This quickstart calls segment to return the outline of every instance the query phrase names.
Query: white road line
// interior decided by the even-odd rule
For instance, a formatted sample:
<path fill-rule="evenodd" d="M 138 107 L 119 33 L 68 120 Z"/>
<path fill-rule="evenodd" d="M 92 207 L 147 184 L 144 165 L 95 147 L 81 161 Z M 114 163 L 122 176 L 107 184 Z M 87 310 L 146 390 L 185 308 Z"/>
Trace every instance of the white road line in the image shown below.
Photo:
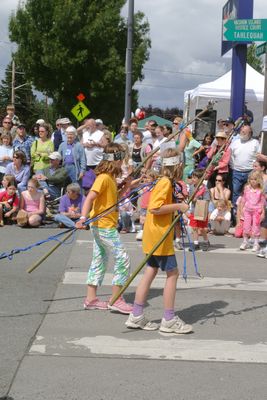
<path fill-rule="evenodd" d="M 83 337 L 75 339 L 59 338 L 57 345 L 53 339 L 53 344 L 49 345 L 44 339 L 44 343 L 37 341 L 33 344 L 30 350 L 30 354 L 55 355 L 62 355 L 67 353 L 73 355 L 78 354 L 82 351 L 84 356 L 101 355 L 116 356 L 120 356 L 124 358 L 139 358 L 159 360 L 196 361 L 219 362 L 258 363 L 267 363 L 267 342 L 262 343 L 250 344 L 234 341 L 210 340 L 197 340 L 189 338 L 183 339 L 184 336 L 161 334 L 161 337 L 157 339 L 137 340 L 131 340 L 110 336 Z M 164 338 L 168 336 L 167 340 Z"/>
<path fill-rule="evenodd" d="M 258 291 L 263 292 L 267 291 L 267 280 L 263 279 L 248 280 L 244 280 L 239 278 L 223 278 L 205 277 L 202 279 L 197 278 L 194 276 L 189 276 L 186 284 L 181 276 L 177 284 L 177 288 L 186 288 L 190 289 L 195 288 L 199 288 L 217 290 L 221 290 L 254 291 Z M 78 272 L 66 271 L 63 280 L 63 284 L 84 285 L 86 284 L 87 272 Z M 158 274 L 152 285 L 153 288 L 163 288 L 165 283 L 165 275 Z M 103 284 L 104 285 L 111 286 L 112 282 L 113 275 L 110 273 L 106 273 Z M 141 278 L 140 274 L 134 280 L 131 285 L 131 287 L 136 287 Z"/>
<path fill-rule="evenodd" d="M 213 254 L 223 254 L 244 255 L 250 255 L 255 257 L 255 253 L 254 253 L 250 250 L 245 251 L 241 251 L 238 247 L 234 248 L 227 248 L 229 247 L 221 248 L 213 248 L 211 247 L 208 252 L 205 252 L 205 256 L 206 255 Z M 130 249 L 133 248 L 142 248 L 142 246 L 141 242 L 133 242 L 123 241 L 123 243 L 126 247 Z M 78 246 L 86 245 L 90 248 L 92 248 L 93 242 L 92 240 L 77 240 L 76 242 Z M 197 251 L 196 254 L 203 254 L 204 252 L 200 251 Z M 176 251 L 177 254 L 182 254 L 182 251 Z M 188 248 L 186 248 L 186 252 L 190 252 Z"/>

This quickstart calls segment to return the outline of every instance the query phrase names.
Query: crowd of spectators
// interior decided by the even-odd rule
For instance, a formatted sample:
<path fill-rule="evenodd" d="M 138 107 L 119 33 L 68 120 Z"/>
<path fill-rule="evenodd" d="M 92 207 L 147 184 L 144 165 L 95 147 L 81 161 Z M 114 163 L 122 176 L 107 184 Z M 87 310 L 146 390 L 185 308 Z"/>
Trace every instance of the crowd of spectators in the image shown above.
<path fill-rule="evenodd" d="M 246 250 L 250 248 L 263 257 L 267 256 L 266 244 L 267 236 L 266 208 L 267 176 L 266 172 L 267 156 L 261 153 L 259 140 L 254 137 L 252 126 L 246 121 L 236 133 L 233 118 L 218 121 L 216 134 L 207 133 L 201 142 L 196 139 L 190 126 L 179 130 L 182 122 L 180 117 L 174 118 L 172 125 L 158 126 L 155 120 L 148 120 L 142 133 L 138 128 L 138 121 L 133 117 L 127 125 L 123 122 L 117 134 L 111 134 L 101 119 L 87 119 L 76 129 L 68 118 L 60 118 L 55 123 L 55 130 L 44 119 L 38 119 L 31 134 L 15 114 L 14 107 L 8 106 L 0 128 L 0 226 L 14 222 L 21 226 L 37 227 L 45 223 L 49 202 L 59 203 L 58 209 L 53 218 L 61 227 L 75 227 L 75 221 L 80 215 L 85 196 L 95 180 L 94 171 L 102 159 L 105 146 L 113 141 L 122 145 L 125 152 L 121 175 L 118 179 L 118 185 L 141 164 L 143 167 L 135 180 L 135 184 L 150 182 L 161 172 L 161 152 L 169 147 L 176 148 L 183 153 L 184 172 L 175 190 L 179 192 L 178 198 L 188 198 L 196 188 L 197 192 L 184 222 L 190 226 L 193 234 L 193 251 L 201 248 L 206 252 L 209 248 L 208 234 L 222 235 L 231 233 L 244 239 L 239 249 Z M 120 233 L 136 232 L 134 224 L 137 214 L 142 228 L 137 234 L 137 240 L 142 240 L 142 230 L 149 198 L 149 191 L 144 191 L 140 200 L 131 202 L 130 200 L 120 205 Z M 175 230 L 175 243 L 177 249 L 182 249 L 181 240 L 181 230 L 178 226 Z M 212 159 L 213 161 L 202 185 L 198 187 L 198 182 Z M 169 135 L 179 131 L 178 135 L 167 142 Z M 152 151 L 153 155 L 143 165 L 144 161 Z M 201 247 L 198 240 L 202 236 L 204 241 Z M 204 202 L 200 208 L 200 201 Z"/>

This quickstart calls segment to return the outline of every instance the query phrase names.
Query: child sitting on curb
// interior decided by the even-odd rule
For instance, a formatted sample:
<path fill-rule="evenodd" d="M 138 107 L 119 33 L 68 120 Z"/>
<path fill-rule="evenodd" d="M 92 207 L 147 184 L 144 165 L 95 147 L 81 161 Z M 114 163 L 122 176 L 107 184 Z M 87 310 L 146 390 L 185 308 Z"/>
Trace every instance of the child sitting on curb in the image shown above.
<path fill-rule="evenodd" d="M 228 232 L 229 228 L 230 228 L 231 214 L 227 207 L 227 202 L 224 200 L 218 200 L 217 203 L 217 207 L 213 211 L 210 216 L 210 220 L 211 228 L 214 234 L 217 235 L 223 235 Z"/>

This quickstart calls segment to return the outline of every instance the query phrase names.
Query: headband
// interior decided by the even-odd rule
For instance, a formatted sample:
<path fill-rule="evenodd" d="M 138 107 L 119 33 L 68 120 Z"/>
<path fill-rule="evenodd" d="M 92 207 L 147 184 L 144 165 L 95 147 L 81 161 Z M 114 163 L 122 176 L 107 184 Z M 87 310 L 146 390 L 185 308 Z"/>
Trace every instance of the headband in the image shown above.
<path fill-rule="evenodd" d="M 165 158 L 162 158 L 162 165 L 165 166 L 173 166 L 178 165 L 181 161 L 181 159 L 179 155 L 177 155 L 177 156 Z"/>
<path fill-rule="evenodd" d="M 106 161 L 114 161 L 123 160 L 125 156 L 125 152 L 121 151 L 116 151 L 118 152 L 110 153 L 103 153 L 103 160 Z"/>

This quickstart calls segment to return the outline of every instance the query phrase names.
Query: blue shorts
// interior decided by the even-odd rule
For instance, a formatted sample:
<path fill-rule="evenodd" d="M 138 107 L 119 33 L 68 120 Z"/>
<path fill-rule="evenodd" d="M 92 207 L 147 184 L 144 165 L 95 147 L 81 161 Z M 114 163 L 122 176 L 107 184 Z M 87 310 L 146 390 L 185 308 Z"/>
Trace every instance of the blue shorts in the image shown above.
<path fill-rule="evenodd" d="M 148 259 L 147 264 L 151 267 L 155 268 L 159 268 L 163 271 L 168 272 L 166 271 L 171 271 L 177 268 L 177 261 L 175 255 L 163 256 L 153 256 L 153 255 Z"/>

